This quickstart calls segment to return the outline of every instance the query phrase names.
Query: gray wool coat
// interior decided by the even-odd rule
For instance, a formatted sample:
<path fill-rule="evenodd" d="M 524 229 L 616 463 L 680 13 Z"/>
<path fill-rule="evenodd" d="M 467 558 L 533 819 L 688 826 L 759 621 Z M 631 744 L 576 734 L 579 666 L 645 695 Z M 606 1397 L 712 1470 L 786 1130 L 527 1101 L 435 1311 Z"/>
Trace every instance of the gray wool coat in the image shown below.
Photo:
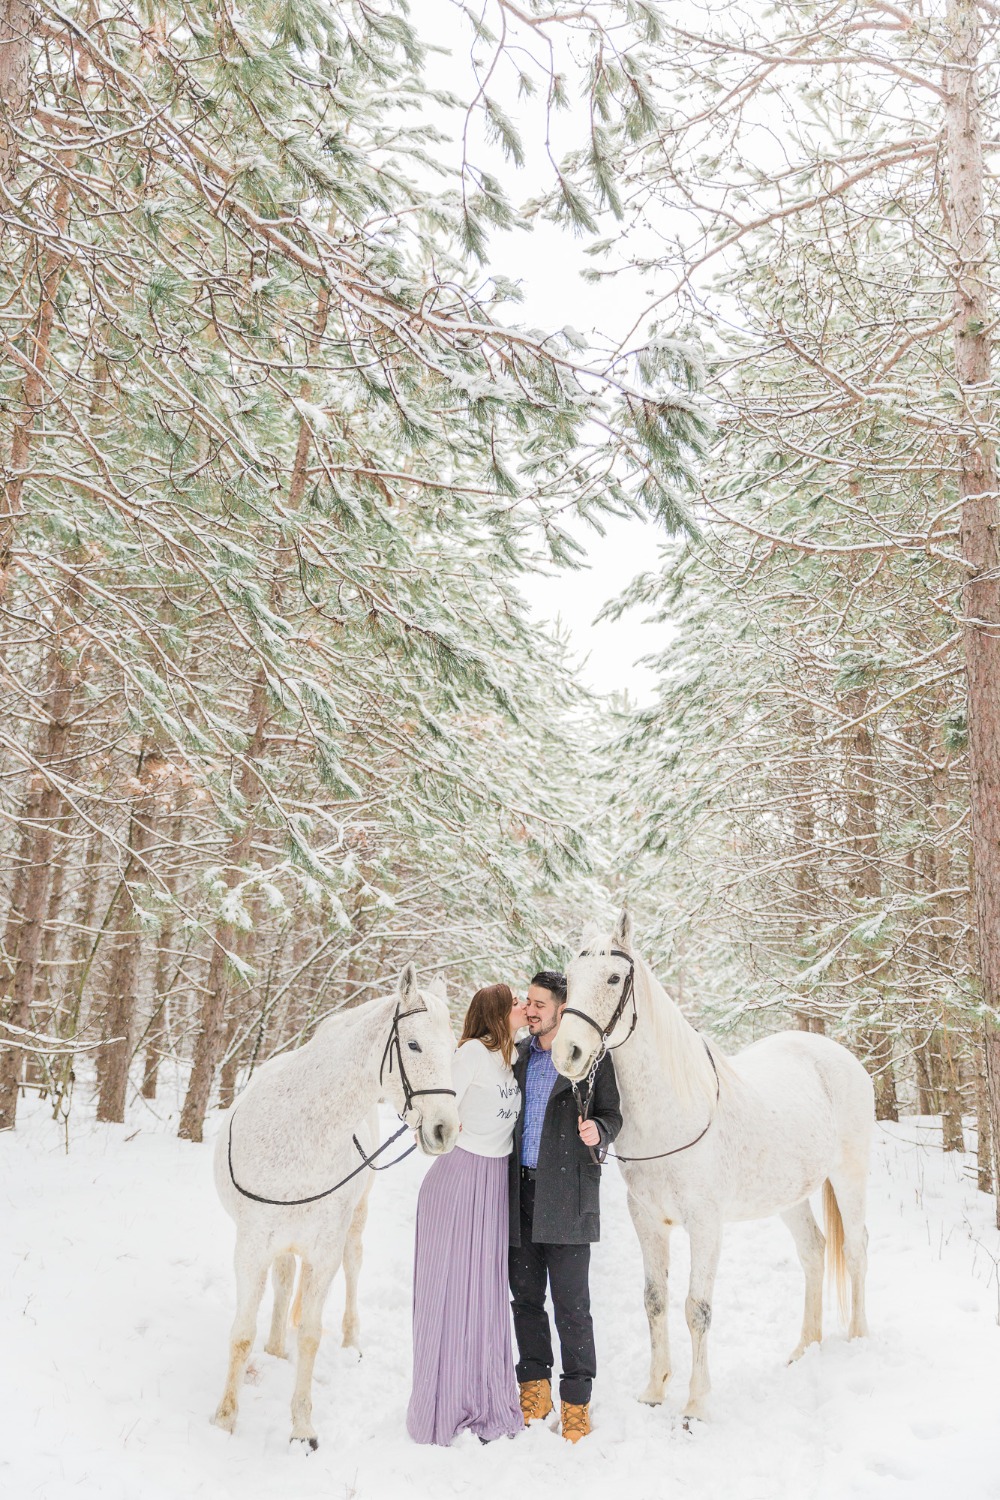
<path fill-rule="evenodd" d="M 538 1158 L 532 1238 L 533 1243 L 580 1244 L 597 1242 L 600 1237 L 599 1201 L 601 1168 L 593 1163 L 587 1148 L 579 1138 L 577 1108 L 568 1079 L 558 1076 L 546 1108 Z M 619 1095 L 612 1058 L 606 1054 L 595 1076 L 593 1104 L 589 1112 L 601 1131 L 601 1148 L 605 1148 L 616 1138 L 622 1126 Z M 523 1106 L 517 1121 L 509 1163 L 509 1229 L 511 1246 L 520 1247 L 520 1171 L 524 1113 Z M 512 1068 L 524 1098 L 530 1037 L 519 1043 Z"/>

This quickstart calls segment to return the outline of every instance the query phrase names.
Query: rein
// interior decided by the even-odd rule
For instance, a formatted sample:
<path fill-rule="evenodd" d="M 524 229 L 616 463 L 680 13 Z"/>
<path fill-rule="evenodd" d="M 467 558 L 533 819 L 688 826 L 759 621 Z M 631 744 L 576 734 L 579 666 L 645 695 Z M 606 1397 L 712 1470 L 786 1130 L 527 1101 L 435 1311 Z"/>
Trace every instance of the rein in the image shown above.
<path fill-rule="evenodd" d="M 391 1161 L 377 1167 L 372 1163 L 408 1130 L 405 1121 L 395 1133 L 368 1157 L 354 1133 L 351 1139 L 362 1160 L 359 1166 L 333 1186 L 317 1194 L 295 1200 L 275 1200 L 256 1194 L 245 1188 L 235 1179 L 232 1160 L 232 1128 L 236 1110 L 229 1120 L 228 1147 L 228 1170 L 233 1185 L 244 1198 L 271 1206 L 302 1206 L 330 1196 L 367 1168 L 377 1171 L 385 1170 L 403 1160 L 417 1149 L 416 1143 Z M 404 1095 L 404 1108 L 400 1118 L 411 1110 L 413 1098 L 434 1094 L 444 1094 L 455 1097 L 455 1090 L 442 1088 L 416 1090 L 411 1087 L 403 1062 L 399 1033 L 399 1021 L 425 1011 L 416 1009 L 401 1013 L 397 1007 L 379 1068 L 379 1083 L 381 1088 L 387 1061 L 390 1074 L 393 1068 L 393 1052 L 394 1048 Z"/>
<path fill-rule="evenodd" d="M 637 1011 L 634 987 L 634 959 L 622 950 L 612 949 L 608 955 L 626 960 L 629 966 L 621 997 L 607 1024 L 603 1027 L 591 1016 L 576 1008 L 564 1007 L 563 1015 L 574 1015 L 587 1021 L 600 1035 L 601 1043 L 587 1077 L 587 1097 L 585 1103 L 581 1098 L 579 1084 L 570 1082 L 581 1123 L 589 1117 L 597 1071 L 606 1054 L 619 1048 L 632 1036 L 637 1024 Z M 702 1038 L 716 1081 L 716 1098 L 709 1120 L 698 1135 L 686 1143 L 663 1152 L 645 1156 L 624 1156 L 605 1147 L 598 1155 L 591 1146 L 587 1148 L 594 1165 L 601 1166 L 609 1155 L 618 1161 L 627 1163 L 660 1160 L 690 1149 L 704 1138 L 713 1123 L 721 1094 L 721 1082 L 715 1061 L 707 1042 Z M 632 1019 L 625 1037 L 613 1046 L 609 1046 L 607 1040 L 621 1019 L 630 1000 L 632 1005 Z M 578 956 L 595 956 L 586 950 Z"/>

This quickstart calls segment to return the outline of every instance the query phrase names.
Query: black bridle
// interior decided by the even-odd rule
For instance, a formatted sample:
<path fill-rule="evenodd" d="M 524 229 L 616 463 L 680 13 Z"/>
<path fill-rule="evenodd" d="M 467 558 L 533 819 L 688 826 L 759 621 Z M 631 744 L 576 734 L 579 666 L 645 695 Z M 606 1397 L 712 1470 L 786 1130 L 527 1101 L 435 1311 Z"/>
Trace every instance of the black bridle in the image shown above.
<path fill-rule="evenodd" d="M 360 1165 L 331 1187 L 317 1194 L 295 1200 L 275 1200 L 254 1193 L 242 1186 L 235 1178 L 232 1160 L 232 1127 L 235 1116 L 235 1110 L 230 1117 L 228 1143 L 228 1167 L 232 1184 L 241 1195 L 253 1201 L 272 1206 L 302 1206 L 330 1196 L 367 1168 L 376 1171 L 385 1170 L 403 1160 L 416 1150 L 415 1144 L 392 1160 L 377 1167 L 372 1164 L 409 1128 L 404 1121 L 398 1130 L 373 1153 L 367 1157 L 356 1135 L 352 1135 L 352 1142 L 362 1159 Z M 413 1015 L 426 1013 L 424 1008 L 401 1012 L 397 1006 L 379 1068 L 379 1083 L 382 1088 L 387 1062 L 390 1075 L 393 1068 L 393 1052 L 398 1064 L 399 1075 L 404 1095 L 404 1106 L 400 1119 L 412 1108 L 414 1098 L 434 1094 L 443 1094 L 455 1097 L 455 1090 L 446 1088 L 426 1089 L 412 1089 L 403 1061 L 399 1033 L 399 1022 Z"/>
<path fill-rule="evenodd" d="M 583 1019 L 599 1032 L 601 1043 L 597 1058 L 598 1064 L 606 1052 L 615 1050 L 626 1042 L 632 1034 L 637 1024 L 637 1015 L 634 988 L 634 959 L 622 950 L 611 949 L 607 956 L 621 958 L 628 963 L 629 969 L 624 982 L 620 999 L 607 1024 L 603 1027 L 592 1017 L 583 1011 L 565 1006 L 561 1015 L 575 1015 Z M 621 1019 L 630 1000 L 632 1004 L 632 1019 L 626 1036 L 612 1047 L 608 1046 L 607 1040 Z M 585 949 L 578 957 L 597 956 Z"/>
<path fill-rule="evenodd" d="M 401 1013 L 397 1007 L 379 1069 L 379 1082 L 382 1087 L 387 1060 L 390 1075 L 393 1068 L 393 1050 L 397 1061 L 400 1080 L 404 1094 L 404 1107 L 402 1114 L 409 1113 L 414 1098 L 434 1094 L 456 1096 L 456 1090 L 448 1088 L 424 1089 L 414 1090 L 411 1086 L 404 1066 L 399 1035 L 399 1022 L 414 1015 L 426 1013 L 426 1007 L 417 1008 Z"/>
<path fill-rule="evenodd" d="M 570 1081 L 581 1124 L 588 1118 L 593 1098 L 594 1083 L 599 1066 L 608 1052 L 616 1050 L 629 1040 L 637 1025 L 637 1012 L 634 986 L 635 960 L 622 950 L 611 949 L 607 956 L 624 959 L 630 965 L 619 1001 L 606 1025 L 602 1027 L 593 1017 L 576 1008 L 564 1007 L 562 1015 L 574 1015 L 587 1021 L 600 1035 L 600 1044 L 587 1078 L 587 1096 L 585 1102 L 581 1097 L 579 1084 Z M 605 1147 L 599 1154 L 588 1146 L 592 1162 L 600 1167 L 609 1155 L 619 1162 L 640 1162 L 658 1160 L 686 1151 L 698 1143 L 707 1133 L 713 1123 L 721 1092 L 721 1083 L 717 1067 L 708 1044 L 702 1038 L 716 1081 L 716 1097 L 712 1113 L 706 1125 L 696 1137 L 680 1146 L 648 1156 L 624 1156 Z M 622 1018 L 630 1000 L 632 1007 L 632 1016 L 628 1031 L 620 1041 L 609 1047 L 608 1039 Z M 578 957 L 598 956 L 585 949 Z"/>

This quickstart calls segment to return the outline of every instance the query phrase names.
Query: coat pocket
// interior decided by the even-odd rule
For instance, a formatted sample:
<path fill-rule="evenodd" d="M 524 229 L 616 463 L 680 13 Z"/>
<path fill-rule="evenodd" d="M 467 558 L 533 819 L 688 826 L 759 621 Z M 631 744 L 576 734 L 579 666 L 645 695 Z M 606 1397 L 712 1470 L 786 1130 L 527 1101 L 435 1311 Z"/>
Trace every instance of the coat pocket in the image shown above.
<path fill-rule="evenodd" d="M 580 1215 L 595 1215 L 599 1213 L 599 1200 L 601 1177 L 601 1167 L 588 1162 L 579 1166 L 580 1200 Z"/>

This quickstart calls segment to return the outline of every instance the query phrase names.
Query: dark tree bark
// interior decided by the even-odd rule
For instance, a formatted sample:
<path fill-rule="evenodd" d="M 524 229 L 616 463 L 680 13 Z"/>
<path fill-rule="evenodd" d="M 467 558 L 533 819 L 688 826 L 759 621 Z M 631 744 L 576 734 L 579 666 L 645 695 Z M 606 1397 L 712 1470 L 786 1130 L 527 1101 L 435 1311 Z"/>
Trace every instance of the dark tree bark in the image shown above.
<path fill-rule="evenodd" d="M 882 891 L 876 787 L 875 749 L 870 720 L 864 718 L 869 706 L 869 692 L 860 688 L 848 696 L 844 707 L 853 726 L 847 731 L 846 760 L 846 807 L 845 834 L 852 861 L 847 887 L 855 899 L 868 904 L 877 903 Z M 891 1034 L 878 1019 L 864 1026 L 861 1037 L 861 1059 L 872 1076 L 875 1093 L 876 1117 L 881 1120 L 899 1120 Z"/>
<path fill-rule="evenodd" d="M 918 1097 L 918 1113 L 924 1117 L 938 1113 L 939 1103 L 935 1086 L 932 1054 L 931 1052 L 933 1033 L 920 1034 L 913 1032 L 913 1055 Z"/>
<path fill-rule="evenodd" d="M 106 1020 L 107 1032 L 111 1039 L 105 1049 L 97 1111 L 97 1120 L 118 1123 L 124 1122 L 131 1057 L 133 1053 L 142 935 L 134 910 L 132 887 L 145 876 L 146 854 L 155 837 L 157 779 L 165 763 L 158 750 L 144 748 L 140 755 L 137 773 L 139 786 L 132 802 L 129 827 L 128 852 L 122 877 L 123 890 L 119 898 L 119 920 L 122 926 L 108 970 L 109 1001 Z"/>
<path fill-rule="evenodd" d="M 219 1060 L 223 1053 L 226 1036 L 226 1018 L 230 979 L 227 955 L 240 949 L 242 935 L 227 922 L 219 921 L 215 929 L 204 998 L 194 1046 L 192 1065 L 178 1132 L 181 1138 L 199 1142 L 203 1139 L 204 1121 Z M 254 830 L 254 812 L 258 792 L 253 766 L 263 752 L 267 711 L 264 677 L 260 673 L 251 692 L 250 714 L 253 732 L 240 780 L 240 794 L 247 808 L 245 827 L 231 842 L 226 859 L 225 880 L 230 890 L 238 883 L 252 846 Z"/>
<path fill-rule="evenodd" d="M 942 1141 L 944 1152 L 956 1151 L 964 1152 L 965 1148 L 962 1108 L 960 1060 L 957 1046 L 958 1038 L 945 1027 L 941 1027 L 939 1035 L 939 1053 L 942 1082 L 941 1094 L 942 1104 Z"/>
<path fill-rule="evenodd" d="M 992 1134 L 1000 1140 L 1000 548 L 998 544 L 997 476 L 996 453 L 982 433 L 988 430 L 992 372 L 992 311 L 989 294 L 982 132 L 978 74 L 981 34 L 975 0 L 949 0 L 947 15 L 950 47 L 944 70 L 947 186 L 955 264 L 954 370 L 964 399 L 966 432 L 959 449 L 960 527 L 961 549 L 969 569 L 963 595 L 963 643 L 966 668 L 971 820 L 980 977 L 987 1011 L 983 1039 L 987 1062 Z"/>
<path fill-rule="evenodd" d="M 20 817 L 21 833 L 4 942 L 9 968 L 0 983 L 0 1130 L 13 1128 L 15 1123 L 24 1052 L 17 1044 L 18 1030 L 3 1027 L 4 1020 L 13 1028 L 28 1029 L 50 885 L 56 825 L 64 810 L 64 796 L 55 779 L 64 757 L 70 730 L 68 718 L 73 691 L 73 678 L 58 648 L 52 656 L 53 681 L 45 705 L 47 723 L 38 759 L 44 769 L 33 773 Z"/>
<path fill-rule="evenodd" d="M 30 0 L 0 0 L 0 184 L 10 192 L 19 156 L 18 131 L 30 111 L 30 80 L 31 38 L 37 22 L 36 5 Z"/>
<path fill-rule="evenodd" d="M 168 834 L 171 863 L 163 878 L 163 886 L 172 901 L 157 938 L 157 956 L 153 987 L 153 1010 L 145 1036 L 143 1078 L 141 1088 L 142 1098 L 155 1100 L 158 1083 L 159 1068 L 165 1040 L 169 1032 L 171 1008 L 171 992 L 175 970 L 174 940 L 176 928 L 176 915 L 172 900 L 176 894 L 179 872 L 178 861 L 175 852 L 182 848 L 183 818 L 176 805 Z"/>

